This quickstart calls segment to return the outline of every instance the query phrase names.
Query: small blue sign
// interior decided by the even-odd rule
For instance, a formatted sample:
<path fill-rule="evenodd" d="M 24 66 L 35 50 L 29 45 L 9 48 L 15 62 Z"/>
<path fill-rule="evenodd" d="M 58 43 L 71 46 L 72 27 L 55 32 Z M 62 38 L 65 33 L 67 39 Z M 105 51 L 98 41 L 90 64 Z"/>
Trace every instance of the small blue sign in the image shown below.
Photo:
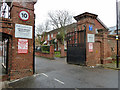
<path fill-rule="evenodd" d="M 92 31 L 93 27 L 92 25 L 89 25 L 89 31 Z"/>

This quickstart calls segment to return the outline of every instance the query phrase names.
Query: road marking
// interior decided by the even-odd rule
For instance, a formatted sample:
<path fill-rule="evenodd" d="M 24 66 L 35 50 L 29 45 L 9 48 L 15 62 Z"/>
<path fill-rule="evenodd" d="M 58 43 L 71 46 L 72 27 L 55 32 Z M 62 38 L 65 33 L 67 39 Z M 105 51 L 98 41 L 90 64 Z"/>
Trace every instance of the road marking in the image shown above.
<path fill-rule="evenodd" d="M 40 73 L 43 75 L 47 77 L 49 76 L 44 73 Z"/>
<path fill-rule="evenodd" d="M 36 75 L 32 75 L 35 77 L 41 75 L 39 74 L 34 74 Z"/>
<path fill-rule="evenodd" d="M 9 82 L 12 83 L 19 81 L 21 79 L 18 79 L 16 80 Z"/>
<path fill-rule="evenodd" d="M 62 84 L 63 84 L 65 83 L 55 78 L 54 80 Z"/>

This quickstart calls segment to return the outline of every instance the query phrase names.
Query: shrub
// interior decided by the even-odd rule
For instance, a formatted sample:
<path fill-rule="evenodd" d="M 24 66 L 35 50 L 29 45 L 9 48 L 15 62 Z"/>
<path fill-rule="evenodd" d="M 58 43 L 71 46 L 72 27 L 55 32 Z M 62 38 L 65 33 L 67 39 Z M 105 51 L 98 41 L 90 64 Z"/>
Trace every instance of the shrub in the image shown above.
<path fill-rule="evenodd" d="M 50 53 L 50 46 L 44 45 L 42 46 L 41 47 L 41 52 L 44 53 Z"/>

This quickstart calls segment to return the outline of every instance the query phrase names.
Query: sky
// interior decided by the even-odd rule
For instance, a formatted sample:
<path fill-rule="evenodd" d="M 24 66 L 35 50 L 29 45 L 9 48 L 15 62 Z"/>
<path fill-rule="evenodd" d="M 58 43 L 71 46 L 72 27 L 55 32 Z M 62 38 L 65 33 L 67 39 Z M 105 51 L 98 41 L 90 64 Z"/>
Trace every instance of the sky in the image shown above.
<path fill-rule="evenodd" d="M 35 5 L 35 10 L 36 18 L 35 23 L 36 21 L 36 26 L 40 24 L 45 22 L 45 21 L 48 17 L 48 15 L 47 15 L 49 11 L 62 10 L 66 10 L 72 13 L 73 16 L 76 16 L 85 12 L 88 12 L 93 13 L 98 15 L 98 17 L 107 27 L 111 27 L 116 25 L 116 0 L 38 0 L 36 4 Z M 117 0 L 119 1 L 120 1 L 120 0 Z"/>

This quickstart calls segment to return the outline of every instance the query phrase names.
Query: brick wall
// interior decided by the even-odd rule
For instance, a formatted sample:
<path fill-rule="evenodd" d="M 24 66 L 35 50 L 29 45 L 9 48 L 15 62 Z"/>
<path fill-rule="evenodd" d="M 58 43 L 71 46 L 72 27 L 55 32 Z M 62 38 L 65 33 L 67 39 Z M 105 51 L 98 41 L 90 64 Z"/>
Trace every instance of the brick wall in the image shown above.
<path fill-rule="evenodd" d="M 54 45 L 50 45 L 50 53 L 49 54 L 47 53 L 43 53 L 39 51 L 36 51 L 35 54 L 37 56 L 45 57 L 50 59 L 54 59 Z"/>
<path fill-rule="evenodd" d="M 96 18 L 95 21 L 95 29 L 105 29 L 103 25 L 101 24 L 100 23 Z"/>
<path fill-rule="evenodd" d="M 14 34 L 13 33 L 13 23 L 11 19 L 3 18 L 0 17 L 0 32 L 10 35 Z"/>
<path fill-rule="evenodd" d="M 14 24 L 13 25 L 14 29 L 13 27 L 13 32 L 15 32 L 15 24 L 19 24 L 28 25 L 33 27 L 32 34 L 33 32 L 32 37 L 32 39 L 28 39 L 28 53 L 24 54 L 19 54 L 18 51 L 18 39 L 20 38 L 15 38 L 15 33 L 12 34 L 12 40 L 10 42 L 11 48 L 9 48 L 13 50 L 8 50 L 12 52 L 9 54 L 12 54 L 8 57 L 11 57 L 11 60 L 9 60 L 9 76 L 10 80 L 16 79 L 32 75 L 33 73 L 33 48 L 34 36 L 34 32 L 33 34 L 34 30 L 34 3 L 30 2 L 25 2 L 27 3 L 21 2 L 14 2 L 13 1 L 12 6 L 10 14 L 11 12 L 11 18 Z M 30 19 L 27 21 L 23 21 L 19 18 L 18 14 L 20 11 L 21 10 L 27 10 L 30 14 Z"/>
<path fill-rule="evenodd" d="M 102 22 L 98 20 L 96 15 L 88 13 L 84 13 L 84 14 L 79 15 L 74 18 L 77 20 L 78 28 L 80 30 L 84 30 L 84 24 L 86 27 L 86 65 L 89 66 L 96 66 L 96 64 L 100 64 L 102 63 L 104 64 L 109 63 L 113 60 L 111 59 L 114 58 L 116 54 L 117 49 L 116 48 L 116 43 L 115 36 L 112 36 L 108 35 L 108 32 L 106 27 Z M 95 34 L 95 42 L 93 44 L 93 52 L 89 52 L 89 42 L 87 41 L 88 37 L 87 39 L 87 34 Z M 91 30 L 93 31 L 89 30 L 89 25 L 92 25 L 93 26 L 93 30 Z M 104 31 L 100 31 L 99 33 L 96 33 L 96 29 L 101 29 Z M 119 53 L 120 51 L 120 47 L 119 48 Z M 120 43 L 118 44 L 120 45 Z"/>

